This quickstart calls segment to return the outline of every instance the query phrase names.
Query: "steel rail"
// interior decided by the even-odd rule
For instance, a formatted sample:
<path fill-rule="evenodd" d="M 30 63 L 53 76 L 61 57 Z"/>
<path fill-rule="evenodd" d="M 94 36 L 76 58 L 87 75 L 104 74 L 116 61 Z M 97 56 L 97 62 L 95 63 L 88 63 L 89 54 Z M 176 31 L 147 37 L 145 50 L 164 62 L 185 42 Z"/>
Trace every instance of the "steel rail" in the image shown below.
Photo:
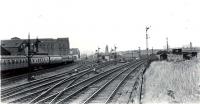
<path fill-rule="evenodd" d="M 40 84 L 37 86 L 29 88 L 30 89 L 21 90 L 15 93 L 8 94 L 7 96 L 4 96 L 0 99 L 3 101 L 4 101 L 10 98 L 18 95 L 26 92 L 31 91 L 35 89 L 40 88 L 44 86 L 46 86 L 57 82 L 58 81 L 62 81 L 64 79 L 66 79 L 66 78 L 59 78 L 61 79 L 57 79 L 46 83 Z M 90 69 L 86 69 L 86 70 L 80 72 L 76 74 L 69 77 L 67 77 L 67 80 L 68 81 L 72 80 L 73 78 L 74 77 L 82 73 L 84 73 L 88 71 L 90 71 Z"/>
<path fill-rule="evenodd" d="M 32 100 L 31 99 L 30 103 L 34 103 L 38 100 L 40 99 L 52 90 L 58 86 L 68 81 L 71 81 L 67 79 L 69 78 L 66 78 L 62 80 L 50 88 L 44 92 L 42 93 L 38 96 Z M 83 76 L 84 75 L 89 74 L 87 73 L 91 73 L 91 69 L 90 71 L 84 73 L 80 73 L 82 74 L 80 75 L 76 78 L 73 79 L 76 79 L 77 79 Z M 73 81 L 74 81 L 75 80 L 73 80 Z"/>
<path fill-rule="evenodd" d="M 123 71 L 118 74 L 114 77 L 108 81 L 100 88 L 96 91 L 81 104 L 83 104 L 90 103 L 88 102 L 92 100 L 92 98 L 94 98 L 97 94 L 98 96 L 98 92 L 99 94 L 104 88 L 105 90 L 106 85 L 107 86 L 112 82 L 118 77 L 124 73 L 125 72 L 130 70 L 128 69 L 130 69 L 136 65 L 138 66 L 135 67 L 141 66 L 140 65 L 144 62 L 139 62 L 137 63 L 136 63 L 127 68 L 125 68 L 127 69 Z M 129 72 L 125 77 L 128 77 L 126 76 L 130 75 L 130 73 L 131 73 L 137 68 L 135 68 Z M 126 79 L 123 78 L 122 80 L 124 81 Z M 140 64 L 138 65 L 136 64 Z"/>
<path fill-rule="evenodd" d="M 126 79 L 134 70 L 132 70 L 129 74 L 124 77 L 121 81 L 115 88 L 113 91 L 106 100 L 104 104 L 107 104 L 112 98 L 119 88 L 123 83 Z M 135 69 L 139 67 L 140 65 L 141 67 L 141 63 L 139 66 L 135 67 Z M 142 70 L 143 70 L 143 69 L 142 68 Z"/>
<path fill-rule="evenodd" d="M 31 73 L 34 74 L 38 74 L 43 73 L 50 70 L 50 71 L 54 69 L 58 70 L 64 68 L 64 67 L 68 67 L 69 65 L 69 67 L 75 65 L 75 63 L 71 63 L 73 64 L 59 66 L 57 67 L 45 69 L 39 70 Z M 27 73 L 19 75 L 17 75 L 12 77 L 6 78 L 1 80 L 1 84 L 4 85 L 8 83 L 9 81 L 10 83 L 10 80 L 18 79 L 22 78 L 21 79 L 24 77 L 27 77 Z"/>
<path fill-rule="evenodd" d="M 47 88 L 48 90 L 42 93 L 41 96 L 37 96 L 39 97 L 34 100 L 36 100 L 45 94 L 49 92 L 55 87 L 67 81 L 69 81 L 69 79 L 67 78 L 66 78 L 62 80 L 61 78 L 61 81 L 53 86 L 54 87 Z M 10 103 L 18 101 L 24 97 L 21 97 L 19 98 L 14 100 L 10 102 Z M 97 66 L 99 68 L 104 67 L 110 65 L 108 64 L 103 64 L 105 65 Z M 32 93 L 26 96 L 24 98 L 28 96 L 34 95 L 36 93 Z M 82 75 L 78 75 L 80 73 L 75 74 L 77 75 L 79 76 L 83 76 Z M 85 72 L 86 75 L 88 73 L 86 71 L 82 71 Z M 73 77 L 71 80 L 74 79 Z M 82 74 L 81 71 L 80 74 Z M 90 72 L 89 70 L 88 72 Z M 83 72 L 83 74 L 84 74 L 84 73 Z M 40 87 L 41 87 L 41 86 L 40 85 Z M 75 75 L 74 75 L 74 76 L 75 76 Z"/>
<path fill-rule="evenodd" d="M 11 94 L 15 92 L 16 91 L 18 91 L 22 89 L 30 87 L 37 84 L 42 83 L 46 81 L 61 77 L 65 76 L 65 75 L 69 74 L 69 70 L 68 72 L 60 73 L 56 75 L 54 75 L 47 77 L 31 81 L 31 82 L 21 84 L 10 88 L 5 89 L 1 91 L 1 96 L 3 97 Z M 77 67 L 70 70 L 73 70 L 81 68 L 80 66 Z M 85 69 L 90 67 L 82 67 L 83 71 Z"/>
<path fill-rule="evenodd" d="M 2 89 L 2 94 L 6 92 L 11 92 L 9 91 L 15 90 L 21 88 L 28 87 L 38 83 L 42 83 L 41 82 L 46 80 L 50 80 L 51 77 L 52 79 L 55 78 L 63 76 L 69 74 L 69 71 L 66 72 L 62 73 L 61 73 L 55 76 L 55 75 L 50 76 L 43 78 L 35 80 L 25 83 L 12 87 L 4 89 Z M 77 67 L 72 69 L 73 70 L 79 68 L 80 66 Z"/>
<path fill-rule="evenodd" d="M 86 85 L 80 88 L 76 91 L 73 93 L 62 99 L 57 102 L 56 103 L 56 104 L 61 103 L 66 100 L 70 98 L 76 94 L 83 90 L 89 86 L 100 80 L 109 75 L 117 71 L 118 71 L 123 68 L 127 67 L 127 65 L 123 65 L 120 67 L 118 67 L 107 71 L 99 74 L 93 77 L 87 79 L 81 82 L 74 85 L 75 86 L 70 86 L 73 87 L 77 86 L 83 83 L 88 81 L 88 80 L 91 82 L 87 83 L 86 84 Z M 71 89 L 70 87 L 65 90 L 64 91 Z M 91 80 L 93 81 L 90 81 Z"/>
<path fill-rule="evenodd" d="M 77 80 L 80 78 L 77 78 L 71 82 L 61 91 L 47 97 L 37 102 L 35 102 L 36 104 L 41 103 L 51 98 L 52 100 L 51 99 L 50 103 L 55 101 L 57 97 L 59 97 L 65 89 L 66 89 L 70 86 Z M 104 65 L 104 67 L 110 65 L 108 64 L 109 65 Z M 102 66 L 101 66 L 97 68 L 102 68 Z M 54 98 L 53 99 L 53 97 L 54 97 Z"/>
<path fill-rule="evenodd" d="M 16 103 L 20 101 L 25 99 L 26 98 L 31 97 L 37 94 L 47 90 L 49 88 L 45 88 L 40 90 L 39 90 L 35 92 L 29 94 L 16 99 L 12 100 L 7 103 L 10 103 L 8 104 L 13 103 L 11 104 Z"/>

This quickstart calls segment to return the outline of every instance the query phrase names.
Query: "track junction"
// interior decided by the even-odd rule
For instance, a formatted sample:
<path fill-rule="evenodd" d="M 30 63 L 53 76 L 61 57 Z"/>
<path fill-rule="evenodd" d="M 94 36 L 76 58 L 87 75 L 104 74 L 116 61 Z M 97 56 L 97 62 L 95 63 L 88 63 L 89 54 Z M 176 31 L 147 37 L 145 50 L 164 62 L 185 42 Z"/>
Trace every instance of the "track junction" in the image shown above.
<path fill-rule="evenodd" d="M 105 103 L 103 104 L 121 102 L 126 103 L 130 102 L 131 97 L 132 93 L 140 94 L 140 92 L 135 92 L 133 91 L 141 86 L 138 83 L 143 75 L 144 72 L 150 60 L 146 59 L 141 59 L 129 61 L 124 63 L 108 62 L 103 63 L 87 62 L 81 62 L 73 64 L 67 68 L 65 67 L 60 67 L 61 72 L 51 72 L 44 74 L 38 75 L 36 80 L 31 81 L 27 82 L 23 80 L 22 83 L 14 84 L 13 86 L 13 82 L 17 82 L 19 79 L 24 80 L 26 75 L 17 76 L 15 77 L 2 80 L 1 98 L 1 102 L 10 103 L 26 103 L 33 104 L 48 103 L 52 104 L 57 103 L 55 104 L 66 103 L 79 103 L 83 104 L 92 103 Z M 125 93 L 128 95 L 124 101 L 120 100 L 123 96 Z"/>

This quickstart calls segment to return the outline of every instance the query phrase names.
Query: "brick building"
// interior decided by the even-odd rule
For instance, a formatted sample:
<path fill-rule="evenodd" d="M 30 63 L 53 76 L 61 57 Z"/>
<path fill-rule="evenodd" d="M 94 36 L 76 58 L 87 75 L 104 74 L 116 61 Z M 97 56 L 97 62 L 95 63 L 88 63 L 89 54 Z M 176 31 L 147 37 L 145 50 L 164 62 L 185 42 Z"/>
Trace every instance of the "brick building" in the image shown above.
<path fill-rule="evenodd" d="M 70 48 L 69 42 L 69 38 L 60 38 L 56 39 L 48 38 L 44 38 L 42 39 L 37 39 L 39 40 L 38 49 L 38 53 L 44 53 L 50 55 L 65 55 L 69 54 Z M 10 53 L 10 55 L 25 55 L 27 53 L 27 49 L 26 42 L 27 44 L 27 39 L 22 39 L 15 37 L 13 38 L 10 39 L 12 40 L 1 40 L 1 47 Z M 31 42 L 31 50 L 37 51 L 35 50 L 38 48 L 36 48 L 34 44 L 35 44 L 37 40 L 36 39 L 32 39 L 30 40 Z M 4 55 L 6 54 L 2 54 L 2 52 L 1 51 L 1 54 Z"/>

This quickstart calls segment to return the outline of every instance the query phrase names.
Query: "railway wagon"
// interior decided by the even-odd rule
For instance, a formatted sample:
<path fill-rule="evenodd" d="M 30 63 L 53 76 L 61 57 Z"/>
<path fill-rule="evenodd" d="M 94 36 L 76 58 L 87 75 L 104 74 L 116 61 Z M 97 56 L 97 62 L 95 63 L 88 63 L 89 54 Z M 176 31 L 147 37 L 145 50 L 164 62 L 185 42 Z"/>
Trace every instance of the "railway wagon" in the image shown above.
<path fill-rule="evenodd" d="M 183 59 L 189 60 L 190 59 L 194 57 L 197 57 L 197 53 L 198 53 L 196 49 L 190 48 L 181 48 L 183 49 L 179 48 L 181 49 L 172 49 L 172 54 L 181 55 L 182 55 Z"/>
<path fill-rule="evenodd" d="M 59 64 L 65 64 L 71 62 L 73 62 L 72 56 L 71 58 L 69 55 L 65 56 L 53 55 L 55 56 L 49 55 L 35 55 L 33 56 L 32 56 L 30 60 L 31 66 L 31 67 L 44 66 Z M 0 59 L 1 67 L 1 72 L 8 71 L 14 71 L 18 69 L 27 68 L 28 66 L 28 58 L 25 56 L 1 56 L 1 61 Z"/>

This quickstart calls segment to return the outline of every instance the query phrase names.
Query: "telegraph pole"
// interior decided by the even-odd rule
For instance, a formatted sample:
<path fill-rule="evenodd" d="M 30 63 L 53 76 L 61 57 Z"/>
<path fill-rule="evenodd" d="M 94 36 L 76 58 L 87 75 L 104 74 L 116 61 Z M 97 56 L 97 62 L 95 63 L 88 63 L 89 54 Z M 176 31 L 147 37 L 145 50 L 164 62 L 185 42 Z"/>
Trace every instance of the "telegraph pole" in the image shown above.
<path fill-rule="evenodd" d="M 148 55 L 148 40 L 149 38 L 147 32 L 150 28 L 151 26 L 147 27 L 146 28 L 146 45 L 147 57 Z"/>

